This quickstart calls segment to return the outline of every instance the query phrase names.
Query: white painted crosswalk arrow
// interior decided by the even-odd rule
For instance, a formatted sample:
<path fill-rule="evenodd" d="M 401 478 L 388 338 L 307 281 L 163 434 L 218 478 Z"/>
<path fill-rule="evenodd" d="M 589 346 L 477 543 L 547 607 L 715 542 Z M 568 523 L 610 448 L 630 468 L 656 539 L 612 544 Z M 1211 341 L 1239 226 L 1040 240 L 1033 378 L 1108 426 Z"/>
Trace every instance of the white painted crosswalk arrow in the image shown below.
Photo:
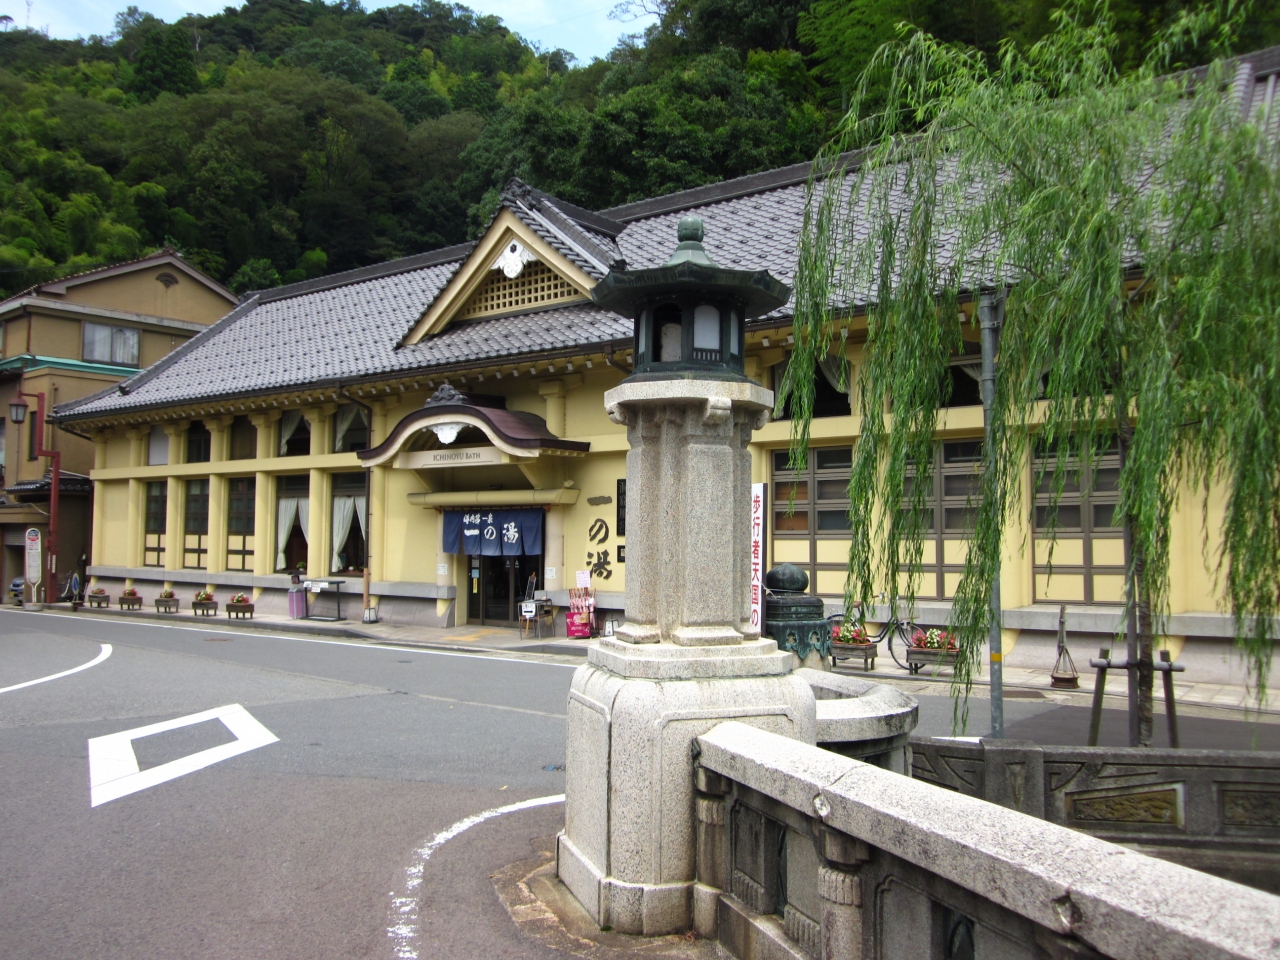
<path fill-rule="evenodd" d="M 92 808 L 99 805 L 199 770 L 216 763 L 278 741 L 277 737 L 237 703 L 182 717 L 88 740 L 88 753 Z M 237 739 L 142 771 L 133 748 L 133 740 L 209 721 L 220 720 Z"/>

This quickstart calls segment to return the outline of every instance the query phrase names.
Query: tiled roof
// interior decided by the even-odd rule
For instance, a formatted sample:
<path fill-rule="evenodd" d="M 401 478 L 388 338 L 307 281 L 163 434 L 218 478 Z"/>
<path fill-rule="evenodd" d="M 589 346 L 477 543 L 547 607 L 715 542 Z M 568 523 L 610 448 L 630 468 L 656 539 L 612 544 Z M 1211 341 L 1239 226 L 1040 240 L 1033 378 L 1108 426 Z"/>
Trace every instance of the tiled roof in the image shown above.
<path fill-rule="evenodd" d="M 507 361 L 624 343 L 632 336 L 632 322 L 588 303 L 570 304 L 517 315 L 454 323 L 440 333 L 396 350 L 395 346 L 447 284 L 472 247 L 465 245 L 262 292 L 148 370 L 97 395 L 59 406 L 58 417 L 80 419 L 196 401 L 268 393 L 293 388 L 461 368 L 483 362 Z M 515 181 L 503 194 L 503 204 L 587 274 L 599 279 L 624 256 L 631 268 L 665 263 L 676 243 L 676 223 L 690 211 L 705 219 L 707 252 L 723 267 L 770 270 L 786 283 L 792 279 L 804 200 L 803 184 L 691 206 L 628 223 L 580 209 Z"/>
<path fill-rule="evenodd" d="M 526 185 L 514 179 L 502 194 L 502 204 L 552 247 L 594 279 L 601 280 L 621 257 L 615 238 L 624 226 L 582 210 Z"/>
<path fill-rule="evenodd" d="M 631 323 L 591 304 L 572 304 L 523 314 L 457 323 L 411 346 L 395 347 L 433 302 L 473 248 L 467 244 L 258 293 L 251 300 L 144 372 L 102 393 L 57 407 L 59 418 L 77 419 L 201 400 L 305 388 L 310 385 L 462 369 L 470 365 L 577 352 L 630 340 Z M 586 211 L 514 180 L 501 195 L 503 205 L 587 275 L 601 279 L 620 258 L 631 268 L 658 266 L 667 260 L 676 243 L 676 224 L 689 213 L 703 219 L 707 254 L 725 268 L 768 270 L 783 283 L 793 283 L 811 165 L 801 164 L 596 212 Z M 1280 47 L 1240 57 L 1234 88 L 1244 110 L 1264 110 L 1273 129 L 1280 125 L 1280 106 L 1274 104 Z M 791 313 L 789 304 L 765 319 L 785 319 Z M 865 299 L 856 290 L 843 295 L 851 303 Z M 838 162 L 856 166 L 859 157 L 848 154 Z"/>

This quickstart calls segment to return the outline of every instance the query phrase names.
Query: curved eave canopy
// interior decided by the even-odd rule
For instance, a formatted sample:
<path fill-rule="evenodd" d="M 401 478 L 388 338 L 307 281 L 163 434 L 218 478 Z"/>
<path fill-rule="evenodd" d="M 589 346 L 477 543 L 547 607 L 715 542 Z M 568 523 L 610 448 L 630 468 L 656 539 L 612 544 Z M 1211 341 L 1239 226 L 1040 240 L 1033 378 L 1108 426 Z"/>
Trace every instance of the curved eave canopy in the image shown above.
<path fill-rule="evenodd" d="M 538 457 L 544 453 L 574 456 L 581 456 L 590 451 L 590 443 L 565 440 L 554 435 L 547 428 L 544 421 L 536 415 L 457 402 L 430 403 L 402 419 L 395 427 L 385 441 L 376 447 L 357 452 L 364 466 L 380 466 L 392 460 L 412 438 L 435 425 L 450 423 L 460 423 L 479 428 L 502 452 L 519 457 Z"/>
<path fill-rule="evenodd" d="M 591 290 L 591 298 L 597 305 L 625 316 L 634 317 L 637 305 L 663 297 L 700 295 L 712 298 L 735 300 L 742 305 L 746 320 L 766 314 L 786 304 L 791 294 L 791 288 L 774 277 L 767 270 L 751 271 L 727 269 L 686 261 L 652 268 L 633 270 L 613 270 Z"/>

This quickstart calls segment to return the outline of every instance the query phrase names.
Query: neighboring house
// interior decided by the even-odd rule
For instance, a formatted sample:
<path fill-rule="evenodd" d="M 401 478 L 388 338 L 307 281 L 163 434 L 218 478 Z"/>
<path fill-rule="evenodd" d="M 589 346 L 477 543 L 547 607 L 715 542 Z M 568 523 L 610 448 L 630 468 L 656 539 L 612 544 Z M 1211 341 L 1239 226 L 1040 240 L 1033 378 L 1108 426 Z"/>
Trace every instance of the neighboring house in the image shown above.
<path fill-rule="evenodd" d="M 685 214 L 703 219 L 707 254 L 725 268 L 767 269 L 784 282 L 793 281 L 809 167 L 804 164 L 600 211 L 586 211 L 513 181 L 480 241 L 258 293 L 219 323 L 118 388 L 58 407 L 59 423 L 94 438 L 94 553 L 89 571 L 97 583 L 138 587 L 148 600 L 163 588 L 212 589 L 222 601 L 233 591 L 252 590 L 260 610 L 284 613 L 291 571 L 343 580 L 350 598 L 367 566 L 373 603 L 384 620 L 434 625 L 513 622 L 531 578 L 563 610 L 582 571 L 607 616 L 621 619 L 625 574 L 627 432 L 607 417 L 602 394 L 625 378 L 631 361 L 632 322 L 594 305 L 588 293 L 614 265 L 655 266 L 668 260 Z M 807 468 L 790 469 L 787 411 L 753 435 L 754 476 L 769 488 L 768 564 L 791 561 L 809 571 L 812 591 L 839 604 L 850 546 L 847 485 L 861 420 L 851 400 L 866 336 L 865 313 L 855 304 L 841 324 L 845 346 L 822 363 Z M 1121 530 L 1113 523 L 1115 463 L 1104 458 L 1090 491 L 1069 496 L 1057 514 L 1059 536 L 1051 570 L 1040 510 L 1031 509 L 1009 532 L 1002 582 L 1009 650 L 1020 631 L 1051 649 L 1060 602 L 1072 604 L 1072 630 L 1112 635 L 1122 593 Z M 944 624 L 968 549 L 966 530 L 983 432 L 974 343 L 954 358 L 952 406 L 942 418 L 918 620 Z M 1170 633 L 1218 639 L 1232 634 L 1206 563 L 1218 533 L 1202 553 L 1202 517 L 1221 515 L 1189 489 L 1174 515 Z M 747 325 L 746 375 L 772 389 L 779 385 L 792 341 L 790 305 Z M 1034 505 L 1029 464 L 1025 488 Z"/>
<path fill-rule="evenodd" d="M 24 424 L 9 422 L 10 404 L 22 394 L 45 393 L 47 410 L 101 391 L 153 364 L 225 314 L 238 303 L 235 295 L 166 248 L 147 257 L 37 285 L 0 303 L 0 542 L 4 543 L 0 569 L 5 587 L 23 572 L 22 535 L 33 525 L 47 537 L 50 489 L 49 458 L 36 455 L 37 398 L 32 396 L 21 398 L 30 407 Z M 61 466 L 58 573 L 61 580 L 82 569 L 90 549 L 90 474 L 96 449 L 90 439 L 49 426 L 45 430 L 44 447 L 61 452 Z"/>

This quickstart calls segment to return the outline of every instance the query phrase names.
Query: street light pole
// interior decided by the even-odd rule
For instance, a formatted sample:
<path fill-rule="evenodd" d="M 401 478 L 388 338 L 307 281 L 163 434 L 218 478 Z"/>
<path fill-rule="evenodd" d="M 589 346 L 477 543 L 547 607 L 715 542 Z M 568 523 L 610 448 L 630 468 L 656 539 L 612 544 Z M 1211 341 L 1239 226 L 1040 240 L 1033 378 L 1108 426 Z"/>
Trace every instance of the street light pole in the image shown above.
<path fill-rule="evenodd" d="M 992 409 L 995 403 L 998 342 L 1004 307 L 1003 298 L 997 299 L 993 294 L 981 294 L 978 309 L 981 339 L 981 395 L 984 418 L 984 452 L 989 464 L 994 454 L 992 439 Z M 1002 621 L 1000 586 L 1001 569 L 998 557 L 990 594 L 991 622 L 989 631 L 991 736 L 998 739 L 1004 737 Z"/>

